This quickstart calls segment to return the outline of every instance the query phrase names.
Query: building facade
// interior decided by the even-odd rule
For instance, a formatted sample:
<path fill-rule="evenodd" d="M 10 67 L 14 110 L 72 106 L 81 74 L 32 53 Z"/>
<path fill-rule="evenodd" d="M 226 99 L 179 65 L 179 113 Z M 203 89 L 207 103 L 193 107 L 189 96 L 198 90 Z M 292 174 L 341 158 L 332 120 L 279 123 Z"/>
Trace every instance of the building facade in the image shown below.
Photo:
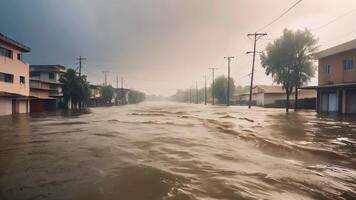
<path fill-rule="evenodd" d="M 277 108 L 281 108 L 285 107 L 286 103 L 286 94 L 282 87 L 283 86 L 261 85 L 257 85 L 253 88 L 252 99 L 252 104 L 257 106 L 264 107 Z M 298 92 L 298 108 L 306 108 L 311 109 L 315 108 L 315 100 L 317 95 L 315 91 L 299 89 Z M 248 105 L 249 101 L 249 93 L 244 94 L 236 95 L 237 104 L 244 105 Z M 290 94 L 290 103 L 292 107 L 294 104 L 294 100 L 295 92 Z"/>
<path fill-rule="evenodd" d="M 23 61 L 22 57 L 23 53 L 27 53 L 30 52 L 30 48 L 12 39 L 7 37 L 0 33 L 0 115 L 7 115 L 21 113 L 28 113 L 30 109 L 29 108 L 29 65 Z"/>
<path fill-rule="evenodd" d="M 356 114 L 356 71 L 355 67 L 356 51 L 356 39 L 342 44 L 322 51 L 317 54 L 318 60 L 318 86 L 310 87 L 306 87 L 309 89 L 317 89 L 317 112 L 329 113 Z"/>
<path fill-rule="evenodd" d="M 61 65 L 30 65 L 30 93 L 31 99 L 30 104 L 31 112 L 49 111 L 57 109 L 59 105 L 58 104 L 63 100 L 63 96 L 61 84 L 59 80 L 61 75 L 65 72 L 66 68 Z"/>

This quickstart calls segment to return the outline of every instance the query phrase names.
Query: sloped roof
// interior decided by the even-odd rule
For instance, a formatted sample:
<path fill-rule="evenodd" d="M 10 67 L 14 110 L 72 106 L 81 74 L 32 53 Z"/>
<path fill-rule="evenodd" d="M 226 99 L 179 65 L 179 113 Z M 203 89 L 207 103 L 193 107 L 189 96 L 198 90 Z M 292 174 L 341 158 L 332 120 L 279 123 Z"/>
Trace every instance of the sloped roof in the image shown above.
<path fill-rule="evenodd" d="M 0 41 L 1 41 L 7 44 L 8 45 L 12 46 L 18 49 L 23 52 L 30 52 L 31 50 L 30 48 L 25 45 L 18 42 L 6 36 L 1 33 L 0 34 Z"/>
<path fill-rule="evenodd" d="M 282 86 L 265 85 L 256 85 L 254 89 L 254 93 L 285 93 L 285 92 L 282 88 Z"/>
<path fill-rule="evenodd" d="M 316 56 L 318 59 L 326 57 L 340 53 L 355 49 L 356 49 L 356 39 L 349 41 L 345 43 L 332 47 L 324 50 L 317 53 Z"/>

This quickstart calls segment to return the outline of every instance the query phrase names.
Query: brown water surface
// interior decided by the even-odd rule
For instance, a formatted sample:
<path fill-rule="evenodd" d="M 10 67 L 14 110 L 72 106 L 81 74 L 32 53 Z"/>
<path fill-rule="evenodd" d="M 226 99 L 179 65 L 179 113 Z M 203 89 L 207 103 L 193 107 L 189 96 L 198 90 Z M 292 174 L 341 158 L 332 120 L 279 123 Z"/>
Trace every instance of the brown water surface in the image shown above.
<path fill-rule="evenodd" d="M 92 108 L 88 113 L 46 113 L 5 117 L 0 117 L 0 199 L 77 199 L 81 200 L 114 199 L 134 200 L 175 199 L 356 199 L 356 119 L 349 117 L 318 116 L 314 111 L 302 111 L 287 114 L 281 109 L 267 109 L 257 108 L 210 106 L 168 103 L 142 103 L 144 104 L 118 107 Z"/>

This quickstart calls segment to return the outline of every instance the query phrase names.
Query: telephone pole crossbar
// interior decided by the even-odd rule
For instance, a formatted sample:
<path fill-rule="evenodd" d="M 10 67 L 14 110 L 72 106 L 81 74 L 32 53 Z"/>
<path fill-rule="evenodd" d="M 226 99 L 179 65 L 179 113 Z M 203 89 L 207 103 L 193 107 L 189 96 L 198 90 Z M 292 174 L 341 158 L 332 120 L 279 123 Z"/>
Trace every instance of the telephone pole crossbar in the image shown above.
<path fill-rule="evenodd" d="M 267 33 L 259 33 L 255 32 L 255 33 L 246 35 L 249 37 L 253 37 L 254 43 L 254 49 L 255 50 L 246 52 L 246 54 L 248 54 L 252 53 L 253 55 L 252 69 L 251 74 L 250 90 L 249 97 L 249 104 L 248 108 L 251 108 L 252 102 L 252 96 L 253 84 L 254 74 L 255 58 L 256 53 L 260 53 L 261 52 L 256 52 L 256 44 L 258 40 L 262 37 L 267 35 Z"/>

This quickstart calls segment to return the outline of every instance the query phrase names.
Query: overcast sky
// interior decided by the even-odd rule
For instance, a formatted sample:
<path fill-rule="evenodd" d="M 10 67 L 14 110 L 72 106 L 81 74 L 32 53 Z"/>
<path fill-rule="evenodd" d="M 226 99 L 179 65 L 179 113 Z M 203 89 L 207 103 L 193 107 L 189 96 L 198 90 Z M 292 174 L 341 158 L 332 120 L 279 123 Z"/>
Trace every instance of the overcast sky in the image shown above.
<path fill-rule="evenodd" d="M 126 87 L 138 89 L 150 94 L 172 95 L 178 88 L 185 88 L 193 86 L 196 80 L 202 88 L 205 74 L 211 83 L 211 74 L 208 67 L 218 67 L 217 76 L 226 74 L 227 61 L 222 57 L 227 56 L 236 56 L 232 63 L 231 75 L 239 85 L 248 85 L 252 57 L 244 53 L 253 48 L 253 42 L 247 38 L 246 34 L 252 33 L 270 22 L 297 1 L 295 0 L 125 0 L 17 0 L 0 0 L 0 32 L 31 47 L 32 51 L 25 58 L 31 64 L 60 64 L 75 68 L 76 64 L 75 57 L 82 56 L 88 58 L 82 72 L 87 75 L 90 82 L 96 84 L 102 84 L 104 80 L 103 69 L 111 72 L 108 78 L 112 85 L 116 85 L 116 75 L 124 77 Z M 307 27 L 312 29 L 314 34 L 318 37 L 322 49 L 356 38 L 356 0 L 304 0 L 286 15 L 263 31 L 268 33 L 267 37 L 258 41 L 258 50 L 262 50 L 265 45 L 280 35 L 284 27 L 294 29 Z M 272 84 L 271 78 L 264 75 L 264 71 L 257 60 L 255 84 Z M 317 84 L 316 78 L 310 84 Z"/>

